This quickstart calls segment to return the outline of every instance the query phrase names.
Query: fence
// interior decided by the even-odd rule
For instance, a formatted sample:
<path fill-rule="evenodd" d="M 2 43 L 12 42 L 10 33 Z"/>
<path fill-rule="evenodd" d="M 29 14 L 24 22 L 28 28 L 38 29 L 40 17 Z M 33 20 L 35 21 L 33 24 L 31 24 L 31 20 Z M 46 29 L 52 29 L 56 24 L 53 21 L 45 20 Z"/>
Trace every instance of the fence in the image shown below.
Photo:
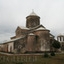
<path fill-rule="evenodd" d="M 0 55 L 0 62 L 37 62 L 38 60 L 42 55 L 35 55 L 27 54 L 29 55 L 25 54 L 21 54 L 23 55 Z"/>

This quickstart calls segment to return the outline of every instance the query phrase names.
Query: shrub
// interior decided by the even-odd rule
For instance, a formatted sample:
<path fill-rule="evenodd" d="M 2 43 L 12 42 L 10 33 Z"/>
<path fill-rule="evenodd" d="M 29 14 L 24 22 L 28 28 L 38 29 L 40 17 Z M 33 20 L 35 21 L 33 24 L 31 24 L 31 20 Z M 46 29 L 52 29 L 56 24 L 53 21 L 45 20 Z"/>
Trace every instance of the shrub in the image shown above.
<path fill-rule="evenodd" d="M 49 57 L 48 53 L 45 52 L 44 55 L 45 58 Z"/>
<path fill-rule="evenodd" d="M 52 51 L 50 55 L 52 56 L 55 56 L 55 53 L 53 52 Z"/>
<path fill-rule="evenodd" d="M 59 42 L 56 40 L 54 40 L 54 42 L 52 44 L 53 47 L 57 49 L 59 49 L 61 47 L 60 42 Z"/>

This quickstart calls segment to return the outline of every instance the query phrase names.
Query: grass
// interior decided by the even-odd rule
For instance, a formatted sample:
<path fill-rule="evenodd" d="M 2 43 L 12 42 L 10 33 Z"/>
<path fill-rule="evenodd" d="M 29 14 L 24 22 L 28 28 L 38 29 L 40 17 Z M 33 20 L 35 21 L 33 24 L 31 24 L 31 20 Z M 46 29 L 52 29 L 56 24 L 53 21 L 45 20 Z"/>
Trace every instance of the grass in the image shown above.
<path fill-rule="evenodd" d="M 43 55 L 6 55 L 0 54 L 0 64 L 64 64 L 64 54 L 57 54 L 54 56 L 50 56 L 46 58 L 45 59 Z"/>

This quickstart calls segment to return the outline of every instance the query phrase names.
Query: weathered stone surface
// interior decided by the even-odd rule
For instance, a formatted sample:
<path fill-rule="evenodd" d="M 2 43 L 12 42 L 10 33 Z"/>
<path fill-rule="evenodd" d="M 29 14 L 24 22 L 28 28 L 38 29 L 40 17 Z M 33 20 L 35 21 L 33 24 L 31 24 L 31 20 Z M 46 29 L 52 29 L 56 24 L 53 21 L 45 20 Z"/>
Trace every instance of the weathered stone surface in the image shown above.
<path fill-rule="evenodd" d="M 16 53 L 24 53 L 28 51 L 29 52 L 41 52 L 53 50 L 49 48 L 53 47 L 51 45 L 51 44 L 53 41 L 49 40 L 51 39 L 50 30 L 46 29 L 43 25 L 40 25 L 40 17 L 33 12 L 33 13 L 26 17 L 26 27 L 22 27 L 18 26 L 15 32 L 16 35 L 15 36 L 11 38 L 10 45 L 9 43 L 5 43 L 3 48 L 5 52 L 10 52 L 8 51 L 12 52 L 11 49 L 11 43 L 13 42 L 12 48 L 13 46 L 13 52 Z M 53 37 L 52 37 L 52 40 L 55 38 Z M 8 47 L 8 45 L 9 45 L 9 46 Z M 51 42 L 51 43 L 50 43 L 50 42 Z"/>

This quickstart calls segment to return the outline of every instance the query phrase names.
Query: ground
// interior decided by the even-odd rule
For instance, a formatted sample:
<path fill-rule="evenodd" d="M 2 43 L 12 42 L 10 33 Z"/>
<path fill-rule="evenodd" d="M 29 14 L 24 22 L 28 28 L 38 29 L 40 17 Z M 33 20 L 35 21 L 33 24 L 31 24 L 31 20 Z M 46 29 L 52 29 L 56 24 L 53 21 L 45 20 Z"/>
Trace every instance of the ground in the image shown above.
<path fill-rule="evenodd" d="M 54 56 L 50 56 L 50 54 L 48 58 L 43 58 L 45 57 L 41 54 L 36 54 L 38 55 L 34 54 L 28 54 L 24 55 L 26 54 L 20 55 L 22 54 L 17 55 L 19 54 L 15 55 L 10 55 L 0 54 L 0 64 L 64 64 L 64 53 L 62 54 L 57 54 Z"/>

